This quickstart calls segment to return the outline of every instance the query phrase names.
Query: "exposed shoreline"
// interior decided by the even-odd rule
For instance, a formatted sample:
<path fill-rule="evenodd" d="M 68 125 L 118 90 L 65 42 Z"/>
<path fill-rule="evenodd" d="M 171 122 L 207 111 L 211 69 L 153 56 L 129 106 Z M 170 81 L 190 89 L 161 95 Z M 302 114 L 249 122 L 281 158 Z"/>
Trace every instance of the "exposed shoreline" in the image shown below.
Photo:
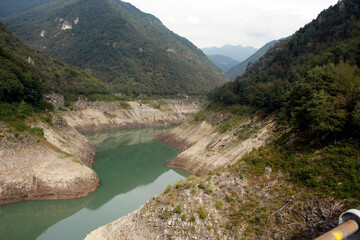
<path fill-rule="evenodd" d="M 137 102 L 129 102 L 130 109 L 121 109 L 117 103 L 79 101 L 75 103 L 76 109 L 72 111 L 59 111 L 53 115 L 53 127 L 39 121 L 31 124 L 44 130 L 44 139 L 28 134 L 14 134 L 5 127 L 0 127 L 0 132 L 3 136 L 0 140 L 1 147 L 0 152 L 0 205 L 13 203 L 28 200 L 68 199 L 84 197 L 96 190 L 99 185 L 99 180 L 97 175 L 91 168 L 96 150 L 81 133 L 102 130 L 173 125 L 181 124 L 200 109 L 200 102 L 194 102 L 178 100 L 167 100 L 166 105 L 155 108 L 149 104 L 145 104 Z"/>

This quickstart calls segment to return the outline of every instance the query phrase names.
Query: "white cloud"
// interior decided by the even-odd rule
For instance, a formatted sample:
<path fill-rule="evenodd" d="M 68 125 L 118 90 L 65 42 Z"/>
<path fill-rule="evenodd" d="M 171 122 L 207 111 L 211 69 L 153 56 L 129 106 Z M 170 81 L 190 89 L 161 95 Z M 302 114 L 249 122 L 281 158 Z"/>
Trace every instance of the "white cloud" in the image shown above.
<path fill-rule="evenodd" d="M 182 36 L 187 38 L 199 47 L 220 46 L 227 44 L 261 47 L 264 44 L 272 40 L 277 39 L 291 35 L 298 29 L 315 18 L 322 10 L 327 8 L 331 5 L 336 4 L 337 0 L 257 0 L 250 1 L 246 0 L 225 0 L 221 1 L 209 0 L 184 0 L 180 1 L 170 0 L 124 0 L 133 4 L 141 10 L 152 14 L 159 18 L 169 29 Z"/>
<path fill-rule="evenodd" d="M 190 24 L 193 25 L 199 25 L 200 24 L 200 20 L 192 16 L 188 16 L 186 21 Z"/>

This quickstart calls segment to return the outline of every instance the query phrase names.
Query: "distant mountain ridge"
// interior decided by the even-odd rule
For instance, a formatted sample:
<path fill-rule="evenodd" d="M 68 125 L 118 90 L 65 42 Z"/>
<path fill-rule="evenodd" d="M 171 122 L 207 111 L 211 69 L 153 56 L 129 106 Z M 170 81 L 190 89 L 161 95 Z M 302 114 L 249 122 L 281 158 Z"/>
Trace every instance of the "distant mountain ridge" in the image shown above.
<path fill-rule="evenodd" d="M 117 0 L 57 0 L 40 5 L 21 14 L 6 19 L 7 26 L 23 40 L 37 49 L 57 58 L 86 70 L 106 83 L 115 92 L 136 95 L 143 93 L 153 95 L 195 94 L 204 93 L 228 81 L 227 77 L 209 61 L 203 52 L 186 39 L 179 36 L 169 30 L 154 16 L 142 12 L 130 4 Z"/>
<path fill-rule="evenodd" d="M 267 51 L 270 48 L 275 45 L 278 41 L 277 39 L 266 44 L 257 51 L 252 55 L 242 62 L 237 65 L 234 66 L 226 72 L 226 75 L 231 79 L 229 80 L 233 81 L 239 76 L 240 76 L 245 73 L 247 67 L 249 63 L 253 63 L 260 59 Z"/>
<path fill-rule="evenodd" d="M 238 64 L 239 64 L 239 62 L 229 57 L 222 55 L 208 55 L 208 58 L 220 69 L 225 73 L 229 71 L 232 67 Z"/>
<path fill-rule="evenodd" d="M 221 47 L 213 47 L 203 48 L 201 49 L 207 56 L 212 55 L 221 55 L 229 57 L 239 62 L 241 62 L 253 54 L 257 51 L 257 49 L 253 47 L 244 47 L 240 45 L 235 46 L 227 44 Z"/>

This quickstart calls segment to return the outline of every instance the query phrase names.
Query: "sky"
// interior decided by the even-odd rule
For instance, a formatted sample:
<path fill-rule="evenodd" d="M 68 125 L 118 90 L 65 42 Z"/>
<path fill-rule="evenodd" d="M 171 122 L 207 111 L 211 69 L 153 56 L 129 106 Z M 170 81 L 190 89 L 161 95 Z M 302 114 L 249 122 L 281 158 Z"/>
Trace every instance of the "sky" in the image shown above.
<path fill-rule="evenodd" d="M 242 0 L 151 0 L 123 0 L 130 3 L 138 8 L 142 11 L 153 15 L 160 19 L 165 26 L 179 35 L 185 37 L 200 48 L 216 46 L 220 47 L 226 44 L 248 46 L 259 48 L 268 42 L 277 39 L 289 36 L 307 23 L 316 18 L 321 11 L 337 3 L 337 0 L 251 0 L 248 1 Z"/>

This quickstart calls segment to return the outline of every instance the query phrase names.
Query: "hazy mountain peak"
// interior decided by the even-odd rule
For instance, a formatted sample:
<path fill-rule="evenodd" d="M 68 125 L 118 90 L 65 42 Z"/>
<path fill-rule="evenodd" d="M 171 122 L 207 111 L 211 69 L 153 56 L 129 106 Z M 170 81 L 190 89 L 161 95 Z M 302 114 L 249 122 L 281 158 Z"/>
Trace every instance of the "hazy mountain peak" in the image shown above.
<path fill-rule="evenodd" d="M 244 47 L 241 45 L 234 46 L 234 45 L 227 44 L 221 47 L 214 47 L 202 48 L 202 51 L 207 55 L 221 55 L 229 57 L 239 62 L 241 62 L 250 56 L 257 51 L 257 49 L 252 47 Z"/>

